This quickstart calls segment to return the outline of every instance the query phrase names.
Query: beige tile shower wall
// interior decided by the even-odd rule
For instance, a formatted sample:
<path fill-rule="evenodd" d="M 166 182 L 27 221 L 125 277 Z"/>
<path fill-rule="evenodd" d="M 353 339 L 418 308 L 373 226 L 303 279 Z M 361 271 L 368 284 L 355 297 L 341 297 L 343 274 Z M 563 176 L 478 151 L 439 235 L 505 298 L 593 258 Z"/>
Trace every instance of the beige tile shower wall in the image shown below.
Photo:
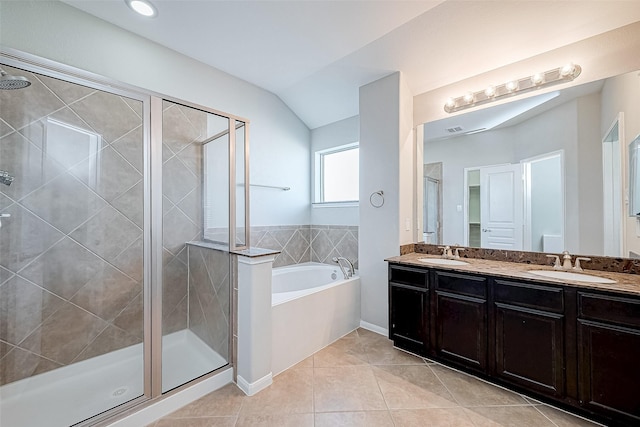
<path fill-rule="evenodd" d="M 306 262 L 332 263 L 331 259 L 335 256 L 343 256 L 352 261 L 357 269 L 358 261 L 358 227 L 354 226 L 319 225 L 292 225 L 290 226 L 264 226 L 251 228 L 251 246 L 281 251 L 274 261 L 274 267 L 278 267 Z"/>
<path fill-rule="evenodd" d="M 10 186 L 0 185 L 0 213 L 12 215 L 4 220 L 0 231 L 0 385 L 5 384 L 141 342 L 143 333 L 142 310 L 142 264 L 143 172 L 142 107 L 140 102 L 54 79 L 3 66 L 5 72 L 26 77 L 33 83 L 27 89 L 0 92 L 0 168 L 16 177 Z"/>
<path fill-rule="evenodd" d="M 202 143 L 210 136 L 207 132 L 207 112 L 165 101 L 163 105 L 163 281 L 163 336 L 187 328 L 189 321 L 189 299 L 187 241 L 202 240 L 202 188 L 203 176 L 202 166 L 203 148 Z"/>
<path fill-rule="evenodd" d="M 188 245 L 189 289 L 189 321 L 188 328 L 192 331 L 219 355 L 228 360 L 229 351 L 230 315 L 230 266 L 229 253 L 212 249 L 203 248 L 196 246 Z"/>

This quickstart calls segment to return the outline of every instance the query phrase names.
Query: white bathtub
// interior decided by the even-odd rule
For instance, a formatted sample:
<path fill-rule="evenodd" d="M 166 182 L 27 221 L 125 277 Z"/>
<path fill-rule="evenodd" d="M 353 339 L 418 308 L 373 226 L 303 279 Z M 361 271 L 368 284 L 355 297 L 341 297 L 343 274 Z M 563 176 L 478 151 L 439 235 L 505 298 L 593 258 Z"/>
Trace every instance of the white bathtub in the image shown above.
<path fill-rule="evenodd" d="M 272 373 L 275 375 L 298 363 L 329 344 L 357 328 L 360 322 L 360 280 L 357 276 L 346 280 L 338 267 L 325 264 L 311 263 L 305 263 L 292 266 L 273 269 L 272 288 Z"/>

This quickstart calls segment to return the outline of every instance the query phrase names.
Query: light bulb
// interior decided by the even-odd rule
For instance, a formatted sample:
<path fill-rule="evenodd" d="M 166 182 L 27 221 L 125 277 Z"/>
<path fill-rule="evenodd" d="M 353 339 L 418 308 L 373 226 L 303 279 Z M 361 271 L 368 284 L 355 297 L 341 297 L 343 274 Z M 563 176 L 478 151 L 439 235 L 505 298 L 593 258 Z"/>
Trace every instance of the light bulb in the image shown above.
<path fill-rule="evenodd" d="M 570 64 L 567 64 L 561 68 L 560 73 L 562 77 L 566 77 L 574 73 L 575 69 L 575 65 L 572 63 L 568 63 Z"/>
<path fill-rule="evenodd" d="M 137 13 L 146 17 L 155 17 L 157 14 L 155 7 L 149 2 L 145 0 L 124 0 L 130 8 Z"/>
<path fill-rule="evenodd" d="M 515 91 L 518 85 L 517 84 L 515 81 L 509 81 L 505 84 L 505 88 L 510 92 L 511 92 Z"/>
<path fill-rule="evenodd" d="M 531 77 L 531 81 L 535 86 L 542 84 L 544 80 L 544 77 L 542 73 L 537 73 L 532 76 Z"/>
<path fill-rule="evenodd" d="M 469 92 L 467 92 L 464 96 L 463 98 L 465 102 L 470 103 L 474 100 L 474 97 L 473 93 Z"/>
<path fill-rule="evenodd" d="M 452 98 L 448 98 L 445 103 L 446 106 L 450 108 L 453 108 L 455 105 L 455 100 Z"/>
<path fill-rule="evenodd" d="M 491 85 L 486 88 L 484 92 L 485 94 L 488 98 L 492 98 L 496 94 L 495 87 Z"/>

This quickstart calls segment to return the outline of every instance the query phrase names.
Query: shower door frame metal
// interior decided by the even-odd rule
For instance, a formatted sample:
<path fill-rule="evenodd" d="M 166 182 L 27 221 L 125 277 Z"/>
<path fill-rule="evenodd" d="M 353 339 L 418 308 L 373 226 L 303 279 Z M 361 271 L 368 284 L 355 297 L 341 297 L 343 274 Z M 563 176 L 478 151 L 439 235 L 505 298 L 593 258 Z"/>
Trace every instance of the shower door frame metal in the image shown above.
<path fill-rule="evenodd" d="M 166 393 L 162 393 L 162 268 L 163 219 L 162 214 L 162 101 L 165 100 L 229 118 L 229 131 L 235 143 L 235 128 L 231 128 L 231 122 L 243 121 L 245 132 L 245 172 L 245 245 L 235 246 L 236 211 L 235 200 L 236 177 L 230 173 L 229 182 L 230 212 L 229 225 L 230 231 L 229 252 L 246 249 L 250 243 L 249 176 L 249 120 L 200 105 L 160 94 L 64 64 L 0 45 L 0 63 L 13 67 L 40 74 L 142 102 L 143 150 L 143 306 L 144 335 L 143 340 L 143 395 L 74 425 L 78 427 L 109 424 L 122 416 L 157 402 L 159 397 L 170 396 L 186 387 L 205 380 L 232 365 L 233 357 L 231 344 L 227 365 L 204 375 Z M 230 143 L 230 167 L 232 160 L 235 174 L 235 156 L 231 156 L 231 149 L 235 154 L 235 147 Z M 230 299 L 233 292 L 233 277 L 231 277 Z M 229 328 L 230 343 L 233 330 L 230 323 Z M 230 203 L 233 194 L 234 204 Z M 233 271 L 230 264 L 230 277 Z"/>

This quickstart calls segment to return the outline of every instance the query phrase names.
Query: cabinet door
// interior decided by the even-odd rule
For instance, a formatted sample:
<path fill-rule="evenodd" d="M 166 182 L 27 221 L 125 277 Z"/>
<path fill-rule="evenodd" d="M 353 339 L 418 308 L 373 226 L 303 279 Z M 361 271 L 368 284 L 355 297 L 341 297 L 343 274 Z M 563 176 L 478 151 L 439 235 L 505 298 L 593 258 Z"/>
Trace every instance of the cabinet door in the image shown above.
<path fill-rule="evenodd" d="M 626 425 L 640 425 L 640 400 L 638 392 L 640 388 L 640 370 L 637 365 L 640 360 L 640 330 L 585 320 L 578 320 L 579 394 L 581 404 L 590 409 L 619 419 L 623 418 Z"/>
<path fill-rule="evenodd" d="M 496 303 L 496 323 L 495 327 L 496 337 L 496 375 L 510 382 L 556 397 L 562 397 L 564 393 L 564 368 L 565 364 L 563 335 L 564 323 L 564 316 L 560 314 L 540 311 L 500 303 Z"/>
<path fill-rule="evenodd" d="M 428 343 L 428 294 L 426 289 L 417 288 L 395 284 L 390 284 L 389 292 L 390 304 L 390 337 L 394 342 L 397 347 L 419 354 L 426 354 Z"/>
<path fill-rule="evenodd" d="M 487 348 L 486 301 L 482 299 L 440 291 L 436 291 L 436 323 L 437 327 L 436 350 L 437 355 L 476 370 L 485 371 L 487 364 Z"/>

